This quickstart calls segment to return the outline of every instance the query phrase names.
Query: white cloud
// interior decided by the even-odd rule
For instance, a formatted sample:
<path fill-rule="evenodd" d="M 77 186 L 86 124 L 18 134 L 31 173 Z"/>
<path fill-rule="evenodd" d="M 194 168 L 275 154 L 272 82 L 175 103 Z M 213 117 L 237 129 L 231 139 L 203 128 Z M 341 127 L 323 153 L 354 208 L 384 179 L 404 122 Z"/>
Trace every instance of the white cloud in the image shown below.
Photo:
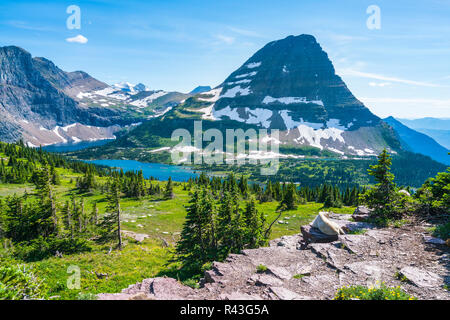
<path fill-rule="evenodd" d="M 77 36 L 69 38 L 66 39 L 67 42 L 74 43 L 86 44 L 88 41 L 88 39 L 82 35 L 77 35 Z"/>
<path fill-rule="evenodd" d="M 251 37 L 261 38 L 265 38 L 262 35 L 256 32 L 249 30 L 242 29 L 240 28 L 232 27 L 228 27 L 228 29 L 240 35 Z"/>
<path fill-rule="evenodd" d="M 229 45 L 232 45 L 230 44 L 234 43 L 235 39 L 234 37 L 222 35 L 217 35 L 216 38 L 225 43 Z"/>
<path fill-rule="evenodd" d="M 450 110 L 450 99 L 436 99 L 414 98 L 374 98 L 364 97 L 359 99 L 364 102 L 368 104 L 373 103 L 389 103 L 412 104 L 420 104 L 425 107 L 429 107 L 440 108 Z"/>
<path fill-rule="evenodd" d="M 369 85 L 373 87 L 382 87 L 389 86 L 392 84 L 389 82 L 369 82 Z"/>
<path fill-rule="evenodd" d="M 367 97 L 363 97 L 358 99 L 363 102 L 369 109 L 377 115 L 383 118 L 389 116 L 404 118 L 438 117 L 436 118 L 450 117 L 450 99 L 439 99 L 417 98 L 396 98 L 386 97 L 382 98 L 378 97 L 373 98 Z"/>
<path fill-rule="evenodd" d="M 372 79 L 384 81 L 394 82 L 412 85 L 416 86 L 431 87 L 448 87 L 441 85 L 427 82 L 423 82 L 405 79 L 386 76 L 372 73 L 363 72 L 351 69 L 343 69 L 339 70 L 338 74 L 342 76 L 352 76 Z"/>

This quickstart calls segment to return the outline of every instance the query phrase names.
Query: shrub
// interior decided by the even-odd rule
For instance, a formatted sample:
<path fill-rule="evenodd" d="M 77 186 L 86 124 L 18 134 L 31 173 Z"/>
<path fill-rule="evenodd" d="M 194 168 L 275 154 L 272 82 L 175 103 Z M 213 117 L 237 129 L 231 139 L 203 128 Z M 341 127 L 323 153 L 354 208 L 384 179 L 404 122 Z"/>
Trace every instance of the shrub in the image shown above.
<path fill-rule="evenodd" d="M 78 238 L 71 239 L 71 238 L 62 239 L 51 237 L 47 238 L 39 237 L 30 241 L 20 243 L 14 246 L 14 256 L 19 259 L 29 262 L 34 261 L 38 261 L 53 256 L 58 252 L 62 254 L 73 254 L 82 252 L 91 251 L 91 248 L 87 240 Z"/>
<path fill-rule="evenodd" d="M 98 298 L 96 294 L 90 293 L 82 293 L 80 292 L 77 297 L 77 300 L 97 300 Z"/>
<path fill-rule="evenodd" d="M 197 280 L 195 278 L 192 278 L 188 279 L 182 282 L 185 285 L 194 289 L 198 289 L 199 288 L 199 284 Z"/>
<path fill-rule="evenodd" d="M 417 300 L 416 298 L 408 294 L 399 287 L 388 287 L 383 283 L 378 287 L 368 287 L 359 285 L 355 286 L 343 287 L 338 290 L 333 300 L 349 300 L 353 299 L 364 300 Z"/>
<path fill-rule="evenodd" d="M 35 299 L 44 299 L 44 291 L 42 283 L 30 270 L 24 266 L 9 264 L 0 267 L 0 300 L 12 300 Z"/>
<path fill-rule="evenodd" d="M 261 265 L 258 265 L 256 269 L 257 271 L 257 273 L 262 273 L 266 272 L 268 268 L 264 265 L 260 264 Z"/>
<path fill-rule="evenodd" d="M 440 238 L 444 240 L 449 239 L 450 237 L 450 222 L 447 222 L 447 223 L 436 226 L 433 231 L 433 236 Z"/>

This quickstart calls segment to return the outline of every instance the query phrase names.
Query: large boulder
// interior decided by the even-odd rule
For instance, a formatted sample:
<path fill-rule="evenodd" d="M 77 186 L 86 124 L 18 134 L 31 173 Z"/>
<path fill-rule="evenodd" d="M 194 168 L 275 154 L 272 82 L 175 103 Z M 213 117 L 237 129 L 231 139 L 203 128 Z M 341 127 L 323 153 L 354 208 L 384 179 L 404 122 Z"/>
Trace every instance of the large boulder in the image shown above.
<path fill-rule="evenodd" d="M 332 235 L 327 235 L 322 232 L 318 229 L 309 225 L 304 225 L 306 226 L 301 226 L 301 231 L 303 238 L 304 242 L 309 243 L 326 243 L 336 241 L 338 240 L 338 234 Z"/>
<path fill-rule="evenodd" d="M 330 236 L 342 234 L 346 234 L 345 233 L 339 225 L 334 222 L 330 220 L 325 212 L 319 212 L 319 213 L 314 220 L 311 225 L 312 227 L 316 228 L 326 235 L 330 235 Z"/>
<path fill-rule="evenodd" d="M 365 206 L 358 206 L 352 215 L 353 220 L 358 221 L 364 221 L 368 218 L 372 211 L 372 210 Z"/>

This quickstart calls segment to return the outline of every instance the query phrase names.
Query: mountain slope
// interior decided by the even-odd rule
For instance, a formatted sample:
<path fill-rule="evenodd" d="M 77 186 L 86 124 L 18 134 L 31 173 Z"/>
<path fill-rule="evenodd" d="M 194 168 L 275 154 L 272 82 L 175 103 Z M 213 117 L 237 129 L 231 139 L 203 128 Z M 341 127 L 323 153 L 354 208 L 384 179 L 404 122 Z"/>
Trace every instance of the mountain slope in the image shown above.
<path fill-rule="evenodd" d="M 124 137 L 118 144 L 122 147 L 130 146 L 149 147 L 167 147 L 167 140 L 176 128 L 192 128 L 193 121 L 202 119 L 205 127 L 216 127 L 223 131 L 228 128 L 281 129 L 279 140 L 282 145 L 297 148 L 311 147 L 333 152 L 337 155 L 374 156 L 384 148 L 394 152 L 400 149 L 400 143 L 393 129 L 372 113 L 360 101 L 356 99 L 339 76 L 335 74 L 335 70 L 327 55 L 313 37 L 309 35 L 290 36 L 282 40 L 271 42 L 256 53 L 234 72 L 219 87 L 189 98 L 153 123 L 144 123 L 139 130 Z"/>
<path fill-rule="evenodd" d="M 394 128 L 398 134 L 402 143 L 402 145 L 405 149 L 416 153 L 420 153 L 426 155 L 439 162 L 450 165 L 450 157 L 448 154 L 449 150 L 439 144 L 434 140 L 430 137 L 424 134 L 411 129 L 403 124 L 392 117 L 389 117 L 383 120 Z"/>
<path fill-rule="evenodd" d="M 210 91 L 212 88 L 209 86 L 199 86 L 197 87 L 190 92 L 190 94 L 197 94 Z"/>
<path fill-rule="evenodd" d="M 411 119 L 401 119 L 399 118 L 395 119 L 402 123 L 410 128 L 423 133 L 431 137 L 444 147 L 450 149 L 450 119 L 445 119 L 433 118 L 427 117 L 429 118 Z"/>
<path fill-rule="evenodd" d="M 7 141 L 15 141 L 22 138 L 31 146 L 46 145 L 55 143 L 76 142 L 83 140 L 111 139 L 115 137 L 114 133 L 125 128 L 130 125 L 158 115 L 190 96 L 188 95 L 160 91 L 150 91 L 142 84 L 131 87 L 113 87 L 95 79 L 83 71 L 67 72 L 60 69 L 50 60 L 43 58 L 33 58 L 29 52 L 15 46 L 0 47 L 0 140 Z M 159 104 L 158 99 L 165 97 Z"/>

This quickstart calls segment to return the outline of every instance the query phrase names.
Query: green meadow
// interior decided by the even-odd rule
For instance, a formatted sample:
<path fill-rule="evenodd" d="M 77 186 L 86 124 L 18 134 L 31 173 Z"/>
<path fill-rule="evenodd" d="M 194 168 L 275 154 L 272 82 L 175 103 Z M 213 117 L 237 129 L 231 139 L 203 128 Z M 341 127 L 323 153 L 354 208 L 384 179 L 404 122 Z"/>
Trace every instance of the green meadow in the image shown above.
<path fill-rule="evenodd" d="M 130 238 L 125 238 L 125 245 L 122 251 L 112 249 L 108 246 L 94 245 L 91 252 L 49 258 L 36 262 L 25 263 L 20 261 L 16 262 L 30 266 L 38 276 L 43 279 L 48 292 L 47 298 L 60 299 L 88 299 L 93 294 L 104 292 L 119 292 L 130 285 L 148 278 L 167 274 L 172 276 L 176 275 L 177 263 L 171 262 L 173 255 L 173 249 L 179 237 L 185 218 L 186 212 L 185 207 L 189 199 L 189 192 L 183 189 L 183 183 L 174 183 L 175 198 L 166 200 L 159 196 L 147 196 L 141 199 L 121 198 L 122 215 L 121 220 L 123 230 L 150 236 L 140 243 Z M 54 186 L 58 206 L 63 206 L 65 202 L 70 200 L 73 194 L 78 198 L 83 197 L 86 211 L 90 211 L 96 201 L 100 216 L 105 212 L 106 202 L 106 195 L 100 191 L 82 194 L 77 193 L 76 178 L 83 176 L 66 169 L 56 168 L 61 180 L 60 185 Z M 271 239 L 298 233 L 301 225 L 309 223 L 322 208 L 322 204 L 316 203 L 308 203 L 300 206 L 295 210 L 284 211 L 272 228 Z M 20 195 L 25 193 L 32 194 L 35 187 L 31 184 L 0 184 L 0 198 L 15 194 Z M 264 213 L 269 224 L 280 214 L 276 210 L 279 203 L 275 201 L 257 204 L 258 210 Z M 68 266 L 79 266 L 81 278 L 80 289 L 69 289 L 67 285 L 68 280 L 72 274 L 68 272 Z M 347 207 L 327 209 L 327 210 L 342 213 L 352 213 L 355 208 Z M 8 249 L 6 245 L 0 254 L 0 259 L 9 259 L 5 253 Z M 96 177 L 98 183 L 106 183 L 106 178 Z M 154 182 L 164 187 L 166 182 Z M 180 275 L 180 280 L 184 280 Z"/>

